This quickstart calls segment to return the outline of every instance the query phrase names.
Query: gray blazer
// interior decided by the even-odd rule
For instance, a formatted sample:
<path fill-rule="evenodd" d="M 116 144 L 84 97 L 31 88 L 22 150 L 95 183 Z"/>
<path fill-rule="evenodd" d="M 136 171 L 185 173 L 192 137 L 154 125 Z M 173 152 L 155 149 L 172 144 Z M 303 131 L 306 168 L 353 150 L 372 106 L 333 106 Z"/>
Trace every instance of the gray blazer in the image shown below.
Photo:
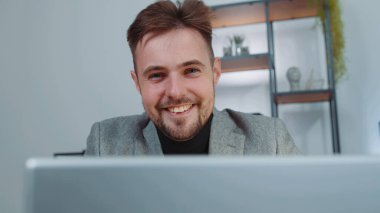
<path fill-rule="evenodd" d="M 214 109 L 210 136 L 209 151 L 211 155 L 279 155 L 298 154 L 300 153 L 294 143 L 283 122 L 279 119 L 239 112 L 228 109 L 221 111 Z M 93 124 L 90 134 L 87 139 L 87 148 L 85 154 L 89 156 L 157 155 L 163 155 L 161 145 L 156 130 L 155 126 L 145 113 L 139 115 L 119 117 L 109 119 Z"/>

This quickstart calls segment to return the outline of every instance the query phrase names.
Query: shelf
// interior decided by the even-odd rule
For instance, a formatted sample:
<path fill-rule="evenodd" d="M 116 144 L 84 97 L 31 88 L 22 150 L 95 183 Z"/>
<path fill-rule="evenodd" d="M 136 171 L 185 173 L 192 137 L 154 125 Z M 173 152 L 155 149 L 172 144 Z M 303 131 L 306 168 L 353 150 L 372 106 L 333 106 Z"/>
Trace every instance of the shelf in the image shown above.
<path fill-rule="evenodd" d="M 213 7 L 214 17 L 212 20 L 212 27 L 217 28 L 249 24 L 262 23 L 266 22 L 265 13 L 265 3 L 262 1 L 253 1 L 251 2 L 247 2 L 234 4 L 224 5 Z M 275 21 L 310 17 L 317 16 L 317 8 L 310 4 L 308 0 L 277 0 L 269 2 L 269 12 L 270 10 L 269 19 L 271 21 Z"/>
<path fill-rule="evenodd" d="M 237 4 L 229 6 L 229 5 L 215 7 L 213 8 L 214 16 L 212 20 L 212 27 L 217 28 L 230 26 L 234 26 L 246 24 L 262 23 L 265 22 L 265 4 L 261 2 L 253 2 L 249 3 L 245 3 Z"/>
<path fill-rule="evenodd" d="M 253 70 L 268 69 L 268 54 L 255 54 L 257 55 L 237 56 L 230 56 L 221 58 L 222 66 L 222 72 L 231 72 L 242 71 Z"/>
<path fill-rule="evenodd" d="M 276 21 L 294 19 L 300 18 L 313 17 L 318 15 L 318 11 L 316 7 L 311 4 L 309 0 L 282 0 L 280 1 L 274 1 L 270 3 L 270 21 Z"/>
<path fill-rule="evenodd" d="M 278 104 L 296 103 L 300 103 L 319 102 L 328 101 L 331 99 L 332 95 L 330 90 L 312 90 L 314 91 L 309 91 L 289 92 L 279 93 L 275 94 L 275 102 Z"/>

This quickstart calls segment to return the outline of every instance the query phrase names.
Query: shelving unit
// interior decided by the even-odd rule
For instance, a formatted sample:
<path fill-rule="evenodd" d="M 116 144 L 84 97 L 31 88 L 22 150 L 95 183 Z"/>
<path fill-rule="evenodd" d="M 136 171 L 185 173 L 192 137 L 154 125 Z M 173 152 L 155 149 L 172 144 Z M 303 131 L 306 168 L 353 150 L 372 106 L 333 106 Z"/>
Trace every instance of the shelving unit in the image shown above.
<path fill-rule="evenodd" d="M 216 6 L 213 7 L 214 17 L 212 24 L 213 28 L 220 28 L 261 23 L 265 23 L 267 30 L 268 52 L 254 55 L 240 56 L 231 56 L 222 58 L 222 72 L 229 72 L 265 69 L 269 70 L 270 88 L 271 112 L 273 117 L 278 117 L 278 104 L 301 103 L 328 102 L 330 107 L 330 116 L 332 133 L 333 149 L 333 153 L 340 153 L 337 111 L 333 66 L 332 47 L 332 43 L 330 27 L 330 14 L 328 2 L 325 0 L 319 0 L 323 6 L 326 18 L 325 23 L 325 40 L 327 64 L 328 89 L 324 90 L 313 90 L 293 92 L 277 92 L 276 75 L 273 34 L 273 21 L 288 20 L 311 17 L 317 16 L 317 8 L 308 2 L 308 0 L 258 0 L 260 1 L 245 2 Z"/>

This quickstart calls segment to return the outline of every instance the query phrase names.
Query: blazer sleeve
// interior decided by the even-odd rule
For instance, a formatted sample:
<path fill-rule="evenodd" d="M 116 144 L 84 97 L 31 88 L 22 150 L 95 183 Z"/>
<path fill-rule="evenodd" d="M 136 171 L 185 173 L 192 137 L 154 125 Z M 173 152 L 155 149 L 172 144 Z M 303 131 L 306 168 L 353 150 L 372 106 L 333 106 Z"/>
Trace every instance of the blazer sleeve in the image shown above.
<path fill-rule="evenodd" d="M 92 125 L 90 133 L 88 137 L 87 138 L 87 147 L 85 152 L 85 156 L 99 156 L 100 154 L 99 148 L 100 144 L 100 124 L 101 123 L 97 122 Z"/>
<path fill-rule="evenodd" d="M 295 144 L 285 125 L 283 121 L 279 119 L 276 119 L 275 123 L 276 127 L 275 126 L 276 132 L 276 141 L 277 145 L 276 154 L 279 155 L 298 155 L 302 154 Z"/>

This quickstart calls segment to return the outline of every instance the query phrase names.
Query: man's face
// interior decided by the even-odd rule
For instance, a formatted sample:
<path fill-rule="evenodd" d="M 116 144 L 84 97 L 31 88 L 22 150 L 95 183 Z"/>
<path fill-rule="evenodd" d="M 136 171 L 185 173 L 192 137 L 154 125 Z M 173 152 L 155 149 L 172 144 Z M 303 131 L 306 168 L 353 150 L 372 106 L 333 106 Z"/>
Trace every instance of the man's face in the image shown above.
<path fill-rule="evenodd" d="M 173 30 L 159 35 L 146 34 L 143 38 L 137 45 L 135 53 L 135 60 L 137 72 L 132 71 L 131 74 L 137 88 L 141 94 L 144 108 L 149 117 L 162 132 L 168 137 L 178 141 L 182 141 L 190 139 L 196 135 L 206 122 L 213 111 L 214 101 L 214 88 L 221 74 L 220 58 L 216 58 L 212 65 L 210 61 L 210 55 L 206 43 L 200 34 L 194 30 L 186 28 Z"/>

